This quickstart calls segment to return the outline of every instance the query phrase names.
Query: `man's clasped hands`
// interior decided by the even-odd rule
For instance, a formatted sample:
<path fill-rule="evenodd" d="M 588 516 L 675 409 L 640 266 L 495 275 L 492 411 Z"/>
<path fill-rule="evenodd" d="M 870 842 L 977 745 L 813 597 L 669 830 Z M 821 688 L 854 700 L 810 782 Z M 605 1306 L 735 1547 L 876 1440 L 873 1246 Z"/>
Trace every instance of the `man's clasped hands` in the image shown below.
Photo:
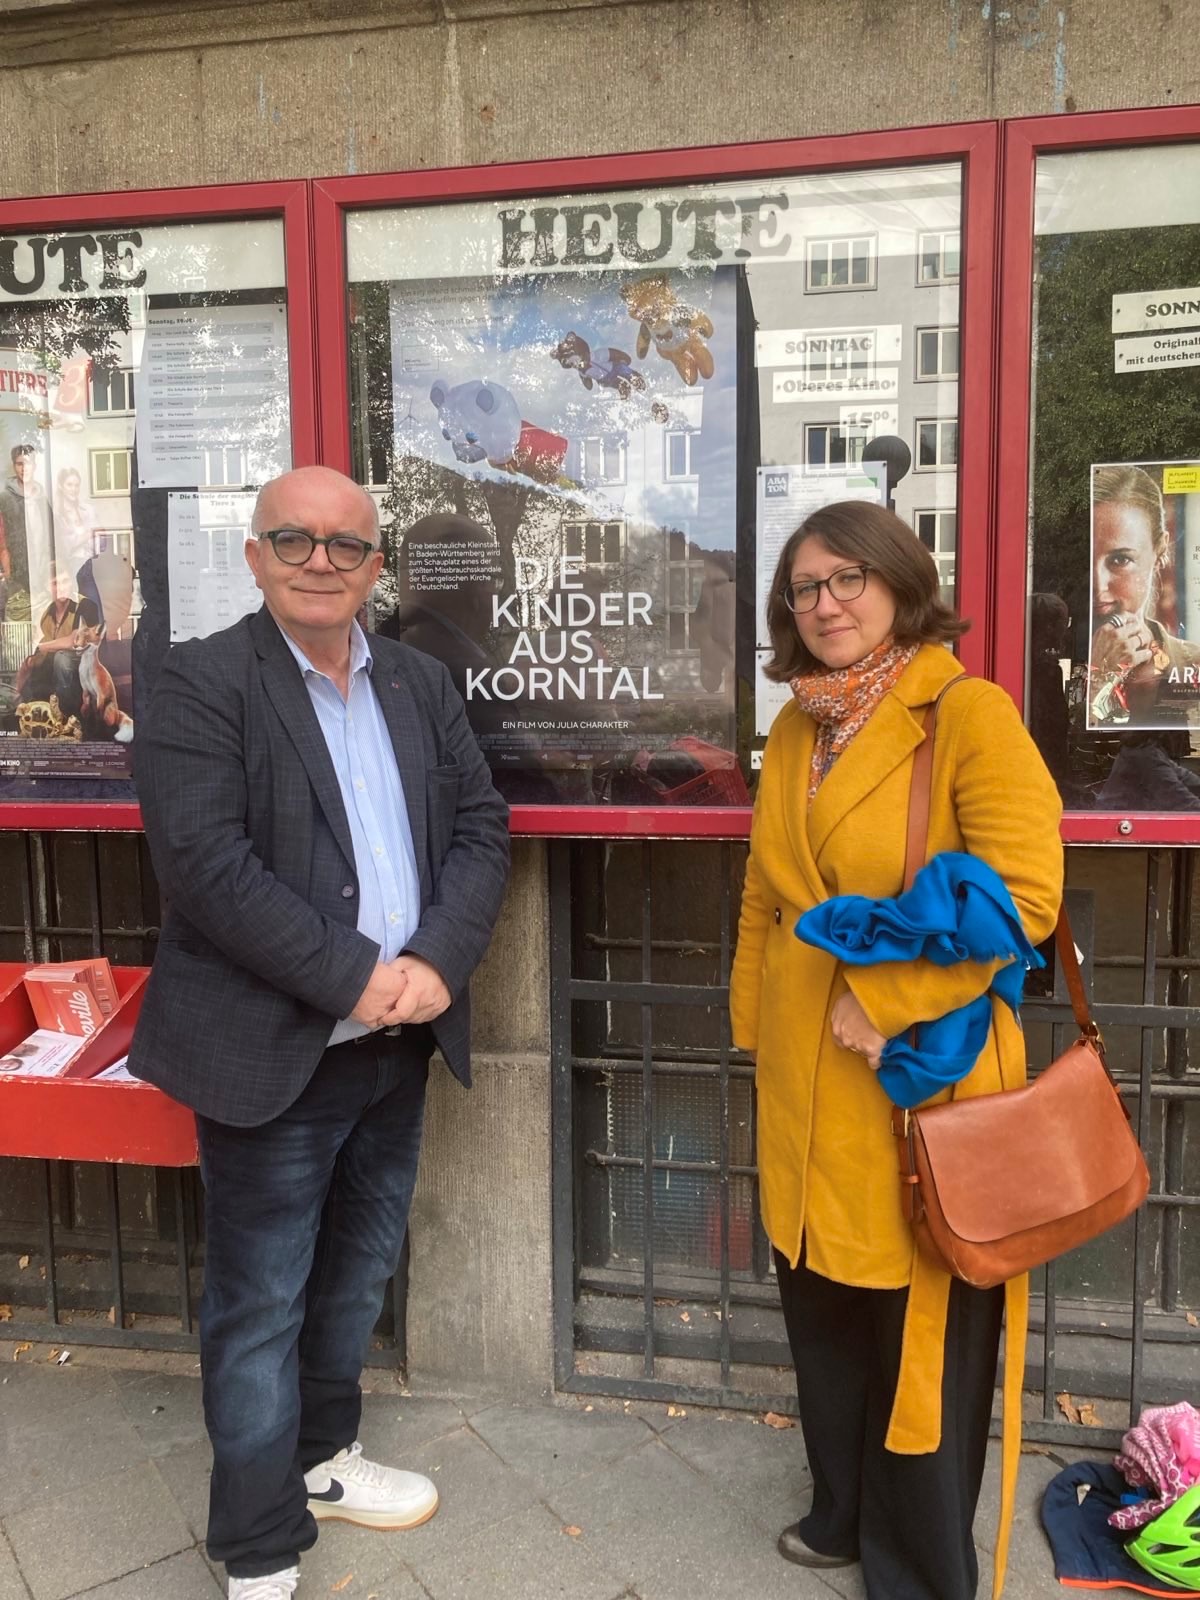
<path fill-rule="evenodd" d="M 431 1021 L 448 1009 L 452 998 L 445 981 L 431 964 L 411 954 L 404 954 L 391 963 L 378 963 L 351 1016 L 372 1029 Z"/>

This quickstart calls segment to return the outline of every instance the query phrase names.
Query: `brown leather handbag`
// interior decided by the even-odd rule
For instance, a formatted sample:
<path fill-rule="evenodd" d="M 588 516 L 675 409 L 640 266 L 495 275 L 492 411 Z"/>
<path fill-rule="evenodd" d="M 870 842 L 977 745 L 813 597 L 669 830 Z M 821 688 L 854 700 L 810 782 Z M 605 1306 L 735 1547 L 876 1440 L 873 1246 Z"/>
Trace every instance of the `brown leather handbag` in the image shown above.
<path fill-rule="evenodd" d="M 913 1111 L 893 1107 L 893 1130 L 897 1137 L 904 1204 L 921 1252 L 934 1264 L 975 1287 L 991 1288 L 1091 1239 L 1122 1221 L 1140 1206 L 1149 1190 L 1149 1173 L 1126 1110 L 1105 1064 L 1102 1036 L 1091 1017 L 1065 907 L 1056 927 L 1056 947 L 1080 1033 L 1078 1039 L 1026 1087 L 951 1101 Z M 916 751 L 910 799 L 905 888 L 926 859 L 933 750 L 939 699 L 926 715 L 924 743 Z"/>

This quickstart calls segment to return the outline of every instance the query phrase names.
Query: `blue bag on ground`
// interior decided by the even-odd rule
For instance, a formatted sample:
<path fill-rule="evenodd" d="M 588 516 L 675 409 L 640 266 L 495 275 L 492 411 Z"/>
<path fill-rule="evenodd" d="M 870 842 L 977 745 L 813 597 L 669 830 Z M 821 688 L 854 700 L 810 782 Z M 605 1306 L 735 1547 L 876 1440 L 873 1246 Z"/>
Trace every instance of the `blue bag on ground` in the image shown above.
<path fill-rule="evenodd" d="M 1110 1513 L 1117 1509 L 1128 1486 L 1119 1470 L 1103 1462 L 1083 1461 L 1065 1467 L 1045 1488 L 1040 1517 L 1052 1550 L 1056 1577 L 1066 1587 L 1105 1589 L 1120 1587 L 1151 1596 L 1195 1596 L 1198 1592 L 1158 1583 L 1124 1551 L 1124 1536 L 1107 1522 Z"/>

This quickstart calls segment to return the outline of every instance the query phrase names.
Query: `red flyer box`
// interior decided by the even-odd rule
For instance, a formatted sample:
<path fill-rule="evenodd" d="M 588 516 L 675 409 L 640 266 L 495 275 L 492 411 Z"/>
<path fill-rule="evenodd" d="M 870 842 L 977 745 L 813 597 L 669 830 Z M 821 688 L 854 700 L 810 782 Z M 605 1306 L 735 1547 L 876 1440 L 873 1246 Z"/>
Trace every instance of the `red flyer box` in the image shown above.
<path fill-rule="evenodd" d="M 119 1004 L 60 1078 L 0 1078 L 0 1156 L 78 1160 L 180 1167 L 198 1164 L 194 1113 L 151 1085 L 133 1081 L 97 1079 L 95 1075 L 128 1053 L 149 969 L 113 968 Z M 24 963 L 0 963 L 0 1055 L 34 1031 L 36 1022 L 23 985 Z"/>
<path fill-rule="evenodd" d="M 115 968 L 113 974 L 117 992 L 117 1005 L 73 1058 L 61 1076 L 72 1079 L 93 1077 L 128 1052 L 140 1007 L 143 989 L 149 972 L 149 968 Z M 23 964 L 0 963 L 0 1055 L 5 1054 L 35 1031 L 39 1026 L 23 981 L 26 968 Z"/>

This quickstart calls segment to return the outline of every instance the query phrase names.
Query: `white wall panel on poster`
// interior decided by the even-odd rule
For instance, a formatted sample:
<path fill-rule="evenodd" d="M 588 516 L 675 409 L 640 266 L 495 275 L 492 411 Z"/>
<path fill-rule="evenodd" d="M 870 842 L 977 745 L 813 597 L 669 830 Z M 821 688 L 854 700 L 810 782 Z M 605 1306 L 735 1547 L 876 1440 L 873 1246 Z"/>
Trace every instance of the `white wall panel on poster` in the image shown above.
<path fill-rule="evenodd" d="M 850 401 L 894 398 L 898 396 L 898 368 L 878 368 L 871 377 L 810 377 L 806 371 L 775 370 L 772 375 L 772 396 L 774 404 L 822 402 L 831 399 Z"/>
<path fill-rule="evenodd" d="M 288 391 L 286 309 L 273 304 L 149 310 L 138 391 L 136 427 L 140 487 L 186 487 L 219 483 L 259 485 L 291 467 Z"/>
<path fill-rule="evenodd" d="M 798 363 L 841 359 L 848 365 L 855 361 L 899 363 L 901 359 L 902 324 L 835 328 L 796 328 L 767 330 L 757 334 L 755 340 L 755 360 L 758 367 L 794 366 Z"/>
<path fill-rule="evenodd" d="M 1200 330 L 1155 335 L 1146 335 L 1117 339 L 1114 348 L 1114 370 L 1119 373 L 1167 368 L 1176 368 L 1200 365 Z"/>
<path fill-rule="evenodd" d="M 791 535 L 807 515 L 825 505 L 855 498 L 882 505 L 886 497 L 884 462 L 864 462 L 843 473 L 811 472 L 803 466 L 759 467 L 756 477 L 756 669 L 755 734 L 766 736 L 779 710 L 788 698 L 788 690 L 772 684 L 763 676 L 762 665 L 772 650 L 766 624 L 767 603 L 780 553 Z"/>
<path fill-rule="evenodd" d="M 1117 334 L 1142 332 L 1165 328 L 1200 327 L 1200 287 L 1193 287 L 1114 295 L 1112 299 L 1112 333 Z"/>
<path fill-rule="evenodd" d="M 277 288 L 285 285 L 283 230 L 279 217 L 147 226 L 118 225 L 71 232 L 36 231 L 0 237 L 0 302 L 23 302 L 122 295 L 137 291 L 150 295 Z"/>
<path fill-rule="evenodd" d="M 253 490 L 181 492 L 168 495 L 168 575 L 171 642 L 205 636 L 234 623 L 242 616 L 259 609 L 262 599 L 245 560 L 244 548 L 256 496 Z"/>
<path fill-rule="evenodd" d="M 957 230 L 961 213 L 961 167 L 953 164 L 819 174 L 651 190 L 553 196 L 352 211 L 345 216 L 348 272 L 351 283 L 415 278 L 516 276 L 548 272 L 646 272 L 805 259 L 807 240 L 872 235 L 879 258 L 912 256 L 914 232 Z"/>

